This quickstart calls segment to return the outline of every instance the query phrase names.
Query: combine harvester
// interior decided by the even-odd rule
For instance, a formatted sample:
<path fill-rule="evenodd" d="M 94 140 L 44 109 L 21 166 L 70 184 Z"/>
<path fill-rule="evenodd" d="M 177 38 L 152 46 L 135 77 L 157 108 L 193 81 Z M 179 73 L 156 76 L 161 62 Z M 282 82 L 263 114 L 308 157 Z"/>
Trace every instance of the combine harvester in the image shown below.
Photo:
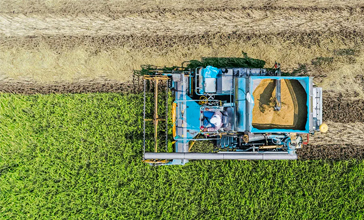
<path fill-rule="evenodd" d="M 269 69 L 248 67 L 250 62 L 241 65 L 230 58 L 218 58 L 225 59 L 224 66 L 220 62 L 213 66 L 211 60 L 217 58 L 206 58 L 199 62 L 190 63 L 187 67 L 163 68 L 150 68 L 143 74 L 144 90 L 144 121 L 143 160 L 147 163 L 161 165 L 183 165 L 190 160 L 297 160 L 296 150 L 309 143 L 309 134 L 313 134 L 317 131 L 327 132 L 327 125 L 322 123 L 322 89 L 314 86 L 312 77 L 302 76 L 281 76 L 280 63 Z M 213 141 L 216 151 L 209 153 L 203 153 L 189 152 L 196 141 Z M 154 96 L 154 110 L 152 118 L 146 118 L 146 95 L 150 86 L 154 88 L 152 92 Z M 165 91 L 166 99 L 165 114 L 163 118 L 158 117 L 158 98 L 161 87 Z M 153 123 L 154 142 L 146 137 L 146 125 L 149 121 Z M 158 137 L 160 126 L 165 128 L 165 137 L 162 142 Z M 167 135 L 172 128 L 173 139 Z M 150 149 L 155 152 L 146 152 L 146 148 L 151 145 Z M 262 61 L 258 66 L 263 67 L 266 62 Z M 171 93 L 174 101 L 169 102 Z"/>

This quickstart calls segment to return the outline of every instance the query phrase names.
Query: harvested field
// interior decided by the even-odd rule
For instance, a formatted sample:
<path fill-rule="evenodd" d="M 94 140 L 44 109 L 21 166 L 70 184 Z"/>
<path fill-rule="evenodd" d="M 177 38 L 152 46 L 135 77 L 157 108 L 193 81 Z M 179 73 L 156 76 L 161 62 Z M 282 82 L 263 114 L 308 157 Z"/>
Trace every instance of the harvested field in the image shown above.
<path fill-rule="evenodd" d="M 40 83 L 51 83 L 56 81 L 75 82 L 81 79 L 93 80 L 101 77 L 120 82 L 126 81 L 133 71 L 142 64 L 169 65 L 177 65 L 186 60 L 212 56 L 241 56 L 242 51 L 247 52 L 250 56 L 267 61 L 267 66 L 272 66 L 276 60 L 281 63 L 284 71 L 290 71 L 301 68 L 300 64 L 308 65 L 318 57 L 334 58 L 331 68 L 321 62 L 307 73 L 320 76 L 315 80 L 327 89 L 334 87 L 343 92 L 348 88 L 364 97 L 362 89 L 354 79 L 361 74 L 363 55 L 361 48 L 363 48 L 362 6 L 358 0 L 345 3 L 335 3 L 327 1 L 311 1 L 303 3 L 285 2 L 278 6 L 265 1 L 240 3 L 236 2 L 216 2 L 208 4 L 199 1 L 194 3 L 193 10 L 190 2 L 179 3 L 164 1 L 158 3 L 133 1 L 124 7 L 125 1 L 113 1 L 80 8 L 80 1 L 48 1 L 44 3 L 35 2 L 23 4 L 16 2 L 2 1 L 3 6 L 0 15 L 0 76 L 2 80 L 12 79 L 19 80 L 34 80 Z M 347 54 L 339 52 L 345 50 L 355 52 Z"/>
<path fill-rule="evenodd" d="M 333 90 L 337 92 L 357 94 L 357 98 L 364 97 L 363 85 L 359 77 L 363 68 L 362 63 L 364 55 L 360 50 L 364 44 L 349 39 L 356 34 L 352 32 L 349 36 L 332 34 L 322 35 L 314 34 L 311 40 L 309 34 L 300 35 L 295 34 L 289 35 L 221 35 L 217 34 L 204 36 L 151 38 L 147 36 L 137 37 L 95 37 L 65 37 L 3 38 L 0 42 L 0 80 L 5 81 L 33 81 L 43 84 L 51 84 L 55 82 L 77 82 L 81 80 L 95 80 L 106 79 L 118 82 L 125 82 L 131 76 L 134 69 L 139 69 L 141 64 L 152 64 L 160 66 L 167 66 L 180 65 L 183 61 L 205 57 L 213 57 L 217 55 L 228 57 L 241 57 L 244 50 L 250 56 L 267 61 L 266 67 L 271 67 L 278 59 L 282 64 L 283 71 L 314 76 L 317 84 L 327 90 Z M 321 57 L 334 59 L 327 59 L 329 63 L 321 62 L 312 62 Z M 303 42 L 297 42 L 300 38 Z M 354 50 L 350 48 L 358 48 Z"/>

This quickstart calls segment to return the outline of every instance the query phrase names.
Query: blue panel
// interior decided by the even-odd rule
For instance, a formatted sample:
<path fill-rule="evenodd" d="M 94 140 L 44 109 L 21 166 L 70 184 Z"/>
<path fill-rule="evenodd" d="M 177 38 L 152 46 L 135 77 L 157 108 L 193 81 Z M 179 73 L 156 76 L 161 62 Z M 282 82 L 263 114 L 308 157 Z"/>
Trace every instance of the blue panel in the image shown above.
<path fill-rule="evenodd" d="M 251 76 L 250 86 L 250 93 L 253 94 L 253 80 L 258 79 L 287 79 L 303 81 L 305 82 L 306 86 L 305 90 L 307 95 L 307 100 L 306 104 L 307 108 L 307 121 L 305 126 L 305 130 L 282 129 L 268 129 L 262 130 L 255 128 L 254 129 L 252 125 L 250 131 L 250 132 L 255 133 L 289 133 L 293 132 L 304 133 L 309 133 L 309 113 L 310 115 L 309 102 L 310 99 L 309 94 L 310 85 L 309 82 L 309 77 L 296 77 L 288 76 L 284 77 L 280 76 Z M 251 114 L 250 119 L 250 123 L 252 123 L 252 113 L 254 105 L 255 104 L 252 104 L 250 110 Z M 254 99 L 253 95 L 252 98 Z"/>
<path fill-rule="evenodd" d="M 188 141 L 188 139 L 191 139 L 195 137 L 200 131 L 200 106 L 197 102 L 193 100 L 188 96 L 186 94 L 186 113 L 185 111 L 186 117 L 186 125 L 187 133 L 186 137 L 180 137 L 178 133 L 175 139 L 176 140 L 183 140 Z M 177 111 L 176 120 L 181 119 L 183 118 L 181 109 Z M 179 102 L 180 104 L 182 100 L 176 100 L 177 106 Z M 179 108 L 181 107 L 176 107 Z"/>
<path fill-rule="evenodd" d="M 202 70 L 202 76 L 205 78 L 217 78 L 218 74 L 222 71 L 221 70 L 215 67 L 211 66 L 208 66 Z"/>
<path fill-rule="evenodd" d="M 188 136 L 187 138 L 194 138 L 200 131 L 200 106 L 197 102 L 193 101 L 189 101 L 189 100 L 193 100 L 188 96 L 186 97 L 187 103 L 187 108 L 186 112 L 187 114 L 186 116 L 187 124 L 189 132 L 187 132 Z"/>
<path fill-rule="evenodd" d="M 244 132 L 246 129 L 246 78 L 236 78 L 236 80 L 237 82 L 235 86 L 236 102 L 237 119 L 236 130 L 240 132 Z"/>

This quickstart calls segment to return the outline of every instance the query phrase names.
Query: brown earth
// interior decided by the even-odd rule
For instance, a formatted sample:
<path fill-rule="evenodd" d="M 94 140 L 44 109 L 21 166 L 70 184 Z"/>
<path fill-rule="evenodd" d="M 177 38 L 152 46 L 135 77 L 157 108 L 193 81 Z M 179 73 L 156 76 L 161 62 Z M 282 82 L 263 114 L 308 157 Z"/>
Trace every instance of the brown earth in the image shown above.
<path fill-rule="evenodd" d="M 325 160 L 341 160 L 360 159 L 364 159 L 364 145 L 360 145 L 350 144 L 344 145 L 330 144 L 327 144 L 323 145 L 316 145 L 312 146 L 312 145 L 305 146 L 301 149 L 297 150 L 297 154 L 299 159 L 306 160 L 327 159 Z"/>
<path fill-rule="evenodd" d="M 364 99 L 355 100 L 351 100 L 352 96 L 349 94 L 335 93 L 323 92 L 323 121 L 330 121 L 340 123 L 364 122 Z"/>

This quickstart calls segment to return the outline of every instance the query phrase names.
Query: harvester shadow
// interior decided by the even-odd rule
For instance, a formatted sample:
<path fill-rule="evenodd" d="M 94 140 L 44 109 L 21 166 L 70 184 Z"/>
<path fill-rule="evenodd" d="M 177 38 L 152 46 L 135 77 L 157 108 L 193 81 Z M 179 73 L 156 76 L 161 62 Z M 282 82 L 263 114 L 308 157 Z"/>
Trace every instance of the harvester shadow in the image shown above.
<path fill-rule="evenodd" d="M 274 82 L 270 82 L 264 90 L 262 94 L 260 95 L 259 102 L 259 108 L 262 113 L 266 112 L 265 111 L 264 105 L 270 105 L 271 101 L 272 101 L 271 99 L 273 92 L 275 88 L 276 87 Z"/>
<path fill-rule="evenodd" d="M 307 95 L 305 90 L 301 84 L 298 80 L 288 80 L 286 79 L 285 81 L 291 96 L 294 100 L 294 117 L 293 128 L 291 129 L 304 130 L 305 126 L 307 121 L 307 103 L 306 105 L 307 99 Z M 296 97 L 298 96 L 299 98 Z"/>

